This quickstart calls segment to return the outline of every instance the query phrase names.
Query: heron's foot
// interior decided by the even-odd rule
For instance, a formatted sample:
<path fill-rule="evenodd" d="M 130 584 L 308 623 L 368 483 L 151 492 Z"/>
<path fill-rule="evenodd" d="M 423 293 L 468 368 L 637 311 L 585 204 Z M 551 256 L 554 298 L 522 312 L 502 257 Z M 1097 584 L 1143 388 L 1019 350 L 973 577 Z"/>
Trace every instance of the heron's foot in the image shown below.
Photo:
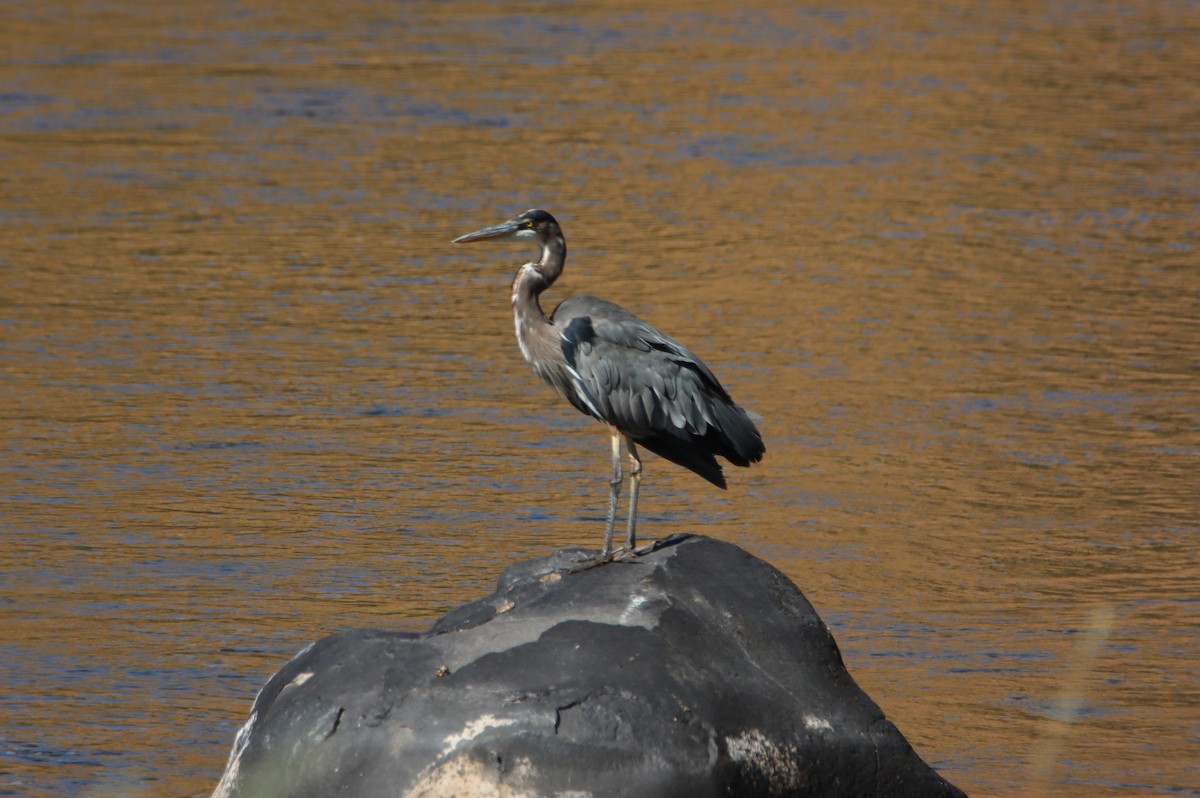
<path fill-rule="evenodd" d="M 601 566 L 613 561 L 616 554 L 612 552 L 598 554 L 582 560 L 570 568 L 569 573 L 579 573 L 596 567 Z"/>
<path fill-rule="evenodd" d="M 611 563 L 632 563 L 640 556 L 651 551 L 652 547 L 643 547 L 639 549 L 622 548 L 606 553 L 602 552 L 592 557 L 587 558 L 580 561 L 570 568 L 569 573 L 577 573 Z"/>
<path fill-rule="evenodd" d="M 632 547 L 627 546 L 619 549 L 611 555 L 611 560 L 615 562 L 631 562 L 643 553 Z"/>

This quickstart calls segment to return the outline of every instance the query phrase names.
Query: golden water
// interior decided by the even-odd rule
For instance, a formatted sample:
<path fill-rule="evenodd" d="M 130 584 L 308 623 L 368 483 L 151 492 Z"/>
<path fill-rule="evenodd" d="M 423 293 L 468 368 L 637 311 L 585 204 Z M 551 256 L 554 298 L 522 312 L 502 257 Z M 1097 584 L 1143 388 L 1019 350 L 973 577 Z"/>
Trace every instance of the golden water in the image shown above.
<path fill-rule="evenodd" d="M 453 237 L 538 205 L 560 217 L 572 252 L 551 300 L 591 291 L 623 304 L 697 350 L 741 402 L 762 416 L 768 457 L 753 470 L 730 469 L 728 493 L 651 458 L 641 498 L 644 536 L 693 531 L 737 542 L 787 571 L 831 625 L 853 674 L 928 761 L 973 795 L 1190 795 L 1200 783 L 1200 588 L 1200 241 L 1200 18 L 1193 3 L 864 4 L 801 10 L 790 4 L 579 4 L 423 3 L 99 3 L 10 3 L 0 40 L 0 795 L 207 795 L 257 688 L 291 654 L 320 635 L 347 627 L 421 628 L 445 610 L 488 591 L 504 565 L 567 545 L 600 545 L 608 451 L 602 430 L 556 399 L 519 358 L 508 317 L 508 280 L 525 251 L 448 245 Z"/>

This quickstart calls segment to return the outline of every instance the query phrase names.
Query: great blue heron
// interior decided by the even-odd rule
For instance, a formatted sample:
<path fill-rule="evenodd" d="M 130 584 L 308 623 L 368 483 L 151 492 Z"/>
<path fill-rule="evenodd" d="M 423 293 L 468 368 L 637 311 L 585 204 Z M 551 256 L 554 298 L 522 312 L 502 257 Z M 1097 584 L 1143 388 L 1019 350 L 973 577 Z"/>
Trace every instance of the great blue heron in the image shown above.
<path fill-rule="evenodd" d="M 611 433 L 612 475 L 602 561 L 612 558 L 613 529 L 622 477 L 621 442 L 623 437 L 630 460 L 630 483 L 626 551 L 634 550 L 637 504 L 642 468 L 636 444 L 692 471 L 724 490 L 726 482 L 716 454 L 743 468 L 761 460 L 765 448 L 761 436 L 745 410 L 735 403 L 708 367 L 686 347 L 614 303 L 588 295 L 566 298 L 548 318 L 539 304 L 539 295 L 553 284 L 563 270 L 568 249 L 558 222 L 546 210 L 532 209 L 504 223 L 461 236 L 454 244 L 485 240 L 526 242 L 540 247 L 540 259 L 523 264 L 514 275 L 511 297 L 516 333 L 521 352 L 537 373 L 580 411 L 607 424 Z"/>

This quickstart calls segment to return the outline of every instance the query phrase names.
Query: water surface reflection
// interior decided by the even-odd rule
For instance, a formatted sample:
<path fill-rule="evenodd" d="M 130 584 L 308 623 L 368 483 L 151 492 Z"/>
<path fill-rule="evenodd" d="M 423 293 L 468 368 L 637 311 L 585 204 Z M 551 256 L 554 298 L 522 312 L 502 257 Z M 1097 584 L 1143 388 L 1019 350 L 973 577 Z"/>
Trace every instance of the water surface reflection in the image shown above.
<path fill-rule="evenodd" d="M 506 296 L 519 254 L 450 248 L 455 234 L 531 206 L 553 210 L 573 244 L 556 296 L 601 293 L 689 343 L 763 421 L 769 459 L 719 493 L 682 471 L 650 460 L 641 505 L 645 536 L 692 530 L 738 542 L 785 569 L 834 628 L 852 672 L 927 759 L 975 796 L 1037 790 L 1056 795 L 1186 794 L 1200 779 L 1196 754 L 1197 461 L 1200 454 L 1195 126 L 1197 35 L 1188 4 L 1165 0 L 1126 7 L 1058 3 L 996 7 L 862 5 L 837 9 L 663 5 L 650 12 L 606 2 L 518 11 L 495 3 L 188 6 L 16 4 L 0 29 L 0 427 L 6 456 L 0 460 L 0 695 L 8 722 L 0 737 L 0 795 L 208 794 L 256 689 L 285 658 L 315 637 L 349 626 L 420 627 L 448 608 L 486 591 L 505 564 L 563 545 L 597 543 L 605 507 L 603 431 L 554 401 L 515 351 Z M 1079 660 L 1090 627 L 1108 608 L 1113 623 L 1093 660 Z M 1072 696 L 1083 696 L 1071 726 L 1057 724 Z"/>

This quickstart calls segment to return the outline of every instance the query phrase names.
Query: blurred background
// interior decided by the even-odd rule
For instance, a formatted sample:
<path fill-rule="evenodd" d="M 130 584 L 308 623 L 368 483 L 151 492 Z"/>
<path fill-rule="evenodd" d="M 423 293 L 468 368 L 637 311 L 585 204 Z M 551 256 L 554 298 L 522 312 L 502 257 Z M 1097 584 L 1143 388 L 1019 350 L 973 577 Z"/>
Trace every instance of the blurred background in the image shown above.
<path fill-rule="evenodd" d="M 640 503 L 643 538 L 693 531 L 738 543 L 788 573 L 831 626 L 852 674 L 927 761 L 972 795 L 1200 795 L 1200 254 L 1200 6 L 1195 2 L 836 3 L 597 2 L 184 2 L 8 0 L 0 33 L 0 796 L 207 796 L 259 686 L 308 642 L 346 627 L 422 630 L 447 609 L 489 592 L 505 565 L 574 544 L 599 548 L 607 496 L 606 431 L 558 400 L 522 360 L 513 337 L 507 285 L 531 250 L 449 246 L 451 238 L 539 206 L 559 217 L 571 249 L 566 272 L 546 300 L 592 292 L 618 302 L 692 347 L 761 421 L 768 454 L 760 467 L 728 470 L 728 493 L 650 455 Z"/>

